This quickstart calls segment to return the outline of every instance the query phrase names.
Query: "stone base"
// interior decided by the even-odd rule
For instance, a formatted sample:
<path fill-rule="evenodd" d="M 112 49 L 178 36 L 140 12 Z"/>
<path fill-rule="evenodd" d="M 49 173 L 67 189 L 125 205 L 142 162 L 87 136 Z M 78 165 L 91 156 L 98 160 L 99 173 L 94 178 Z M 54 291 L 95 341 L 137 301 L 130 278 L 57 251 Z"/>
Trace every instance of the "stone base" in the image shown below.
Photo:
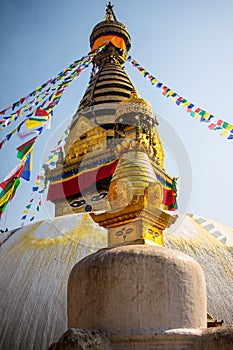
<path fill-rule="evenodd" d="M 110 344 L 107 337 L 103 333 L 86 329 L 77 329 L 73 328 L 68 330 L 67 330 L 57 343 L 52 344 L 49 348 L 49 350 L 106 350 L 110 349 Z"/>
<path fill-rule="evenodd" d="M 49 350 L 110 350 L 233 350 L 233 326 L 228 326 L 226 327 L 222 327 L 206 329 L 176 329 L 167 331 L 155 330 L 146 333 L 126 332 L 112 333 L 96 331 L 92 331 L 84 329 L 71 329 L 66 332 L 57 343 L 52 345 Z"/>
<path fill-rule="evenodd" d="M 68 284 L 68 300 L 67 311 L 69 328 L 109 330 L 113 333 L 120 331 L 124 332 L 133 330 L 144 333 L 153 329 L 203 328 L 207 326 L 206 295 L 204 275 L 200 265 L 188 256 L 176 251 L 159 246 L 154 246 L 143 244 L 116 247 L 111 249 L 104 249 L 88 256 L 75 265 L 70 274 Z"/>

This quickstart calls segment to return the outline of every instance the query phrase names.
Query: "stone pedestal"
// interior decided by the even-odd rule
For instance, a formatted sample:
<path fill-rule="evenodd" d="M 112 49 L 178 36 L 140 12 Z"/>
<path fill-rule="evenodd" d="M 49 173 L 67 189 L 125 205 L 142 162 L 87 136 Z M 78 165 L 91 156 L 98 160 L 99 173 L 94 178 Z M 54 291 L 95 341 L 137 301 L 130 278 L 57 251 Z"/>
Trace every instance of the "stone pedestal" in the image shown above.
<path fill-rule="evenodd" d="M 73 269 L 70 275 L 68 285 L 68 327 L 94 329 L 111 332 L 133 332 L 138 334 L 156 331 L 183 328 L 206 328 L 207 320 L 205 279 L 200 265 L 189 257 L 179 252 L 159 246 L 139 245 L 122 246 L 110 249 L 104 249 L 81 260 Z"/>

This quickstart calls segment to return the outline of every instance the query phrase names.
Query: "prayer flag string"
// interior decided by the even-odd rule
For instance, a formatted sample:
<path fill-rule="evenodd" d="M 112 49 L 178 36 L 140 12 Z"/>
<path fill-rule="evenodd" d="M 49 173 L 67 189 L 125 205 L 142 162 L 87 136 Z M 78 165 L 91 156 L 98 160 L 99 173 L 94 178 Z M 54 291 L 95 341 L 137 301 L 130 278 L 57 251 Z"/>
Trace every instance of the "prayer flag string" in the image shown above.
<path fill-rule="evenodd" d="M 205 110 L 197 106 L 193 103 L 180 95 L 160 81 L 152 75 L 144 68 L 133 58 L 122 50 L 119 50 L 124 54 L 127 59 L 132 65 L 134 67 L 138 69 L 143 76 L 151 82 L 151 84 L 158 88 L 162 92 L 163 96 L 169 98 L 178 106 L 185 108 L 187 113 L 193 118 L 205 123 L 208 124 L 208 128 L 215 131 L 218 130 L 220 131 L 220 135 L 227 138 L 227 140 L 233 140 L 233 125 L 221 119 L 219 119 L 212 114 L 209 113 Z"/>
<path fill-rule="evenodd" d="M 13 176 L 7 183 L 5 179 L 0 185 L 3 189 L 0 193 L 0 217 L 6 208 L 7 204 L 13 199 L 20 182 L 21 177 L 27 181 L 31 180 L 30 179 L 32 164 L 31 160 L 32 156 L 32 150 L 34 143 L 45 127 L 49 129 L 54 108 L 59 102 L 63 94 L 72 81 L 76 79 L 84 69 L 88 67 L 92 61 L 93 57 L 98 53 L 104 49 L 106 45 L 103 46 L 91 52 L 80 60 L 76 61 L 57 75 L 54 79 L 50 79 L 28 95 L 4 109 L 0 114 L 3 118 L 0 122 L 0 130 L 9 125 L 12 121 L 16 121 L 21 116 L 25 116 L 25 112 L 30 111 L 30 114 L 26 116 L 26 118 L 0 142 L 0 150 L 5 143 L 5 142 L 10 140 L 15 133 L 19 133 L 19 137 L 23 139 L 28 137 L 29 135 L 36 134 L 34 138 L 24 143 L 17 147 L 17 157 L 21 159 L 20 166 L 20 173 L 15 174 L 13 171 Z M 33 192 L 37 191 L 42 194 L 46 186 L 44 178 L 39 175 L 41 177 L 36 179 L 36 181 L 41 180 L 39 185 L 44 188 L 39 192 L 39 186 L 33 186 Z M 49 159 L 48 164 L 55 165 L 60 151 L 57 149 Z M 50 90 L 49 83 L 54 84 L 62 79 L 62 82 Z M 34 213 L 32 221 L 39 210 L 41 201 L 40 201 Z M 28 131 L 22 132 L 20 128 L 25 124 Z M 8 112 L 11 111 L 10 116 L 6 116 L 6 112 Z M 26 103 L 33 95 L 33 100 Z"/>
<path fill-rule="evenodd" d="M 21 114 L 29 109 L 32 104 L 36 105 L 43 100 L 46 96 L 50 95 L 50 93 L 66 87 L 66 84 L 70 83 L 76 75 L 77 75 L 85 68 L 89 65 L 95 55 L 103 49 L 107 45 L 103 45 L 103 46 L 95 50 L 88 53 L 88 55 L 84 56 L 80 59 L 73 62 L 71 65 L 64 69 L 53 78 L 44 83 L 26 96 L 21 98 L 16 102 L 13 103 L 0 112 L 0 116 L 6 120 L 0 121 L 0 124 L 3 124 L 3 127 L 8 126 L 10 122 L 9 118 L 13 120 L 18 118 Z M 59 82 L 59 83 L 56 87 L 55 85 Z M 5 115 L 9 113 L 8 117 Z M 33 99 L 30 101 L 28 100 Z"/>
<path fill-rule="evenodd" d="M 32 187 L 32 191 L 30 199 L 23 212 L 23 216 L 21 218 L 22 223 L 21 226 L 23 226 L 33 206 L 35 209 L 29 221 L 32 222 L 36 217 L 39 212 L 42 205 L 42 195 L 46 189 L 47 186 L 45 174 L 45 169 L 49 167 L 53 167 L 55 166 L 58 159 L 60 153 L 65 144 L 70 131 L 70 125 L 68 125 L 68 126 L 61 136 L 57 142 L 57 144 L 50 152 L 47 158 L 47 159 L 43 165 L 43 167 L 39 174 L 37 175 L 33 185 Z"/>

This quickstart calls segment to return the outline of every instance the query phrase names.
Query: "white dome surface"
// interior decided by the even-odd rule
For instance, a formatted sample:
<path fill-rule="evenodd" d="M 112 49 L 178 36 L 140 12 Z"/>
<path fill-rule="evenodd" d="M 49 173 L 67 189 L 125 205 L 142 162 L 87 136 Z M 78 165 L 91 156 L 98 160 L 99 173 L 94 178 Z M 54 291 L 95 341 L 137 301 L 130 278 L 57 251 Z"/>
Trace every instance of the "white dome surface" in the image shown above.
<path fill-rule="evenodd" d="M 0 273 L 0 349 L 27 349 L 44 350 L 60 338 L 67 328 L 67 281 L 72 267 L 81 259 L 87 255 L 107 246 L 107 231 L 94 223 L 88 214 L 73 214 L 35 223 L 20 229 L 5 233 L 2 236 L 0 259 L 1 268 Z M 165 245 L 184 252 L 191 256 L 199 262 L 204 270 L 207 286 L 208 311 L 215 319 L 222 320 L 226 323 L 233 323 L 233 295 L 232 291 L 233 279 L 232 273 L 233 269 L 232 249 L 233 243 L 233 230 L 227 226 L 202 217 L 180 213 L 177 221 L 164 235 Z"/>

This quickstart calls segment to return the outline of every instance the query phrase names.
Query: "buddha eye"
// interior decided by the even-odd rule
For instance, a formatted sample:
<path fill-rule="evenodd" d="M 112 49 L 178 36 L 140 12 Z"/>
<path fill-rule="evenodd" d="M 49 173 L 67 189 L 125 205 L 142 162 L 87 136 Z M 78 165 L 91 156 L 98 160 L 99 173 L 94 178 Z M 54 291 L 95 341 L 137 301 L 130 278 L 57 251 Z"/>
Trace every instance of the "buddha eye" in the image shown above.
<path fill-rule="evenodd" d="M 123 234 L 123 232 L 122 231 L 118 231 L 116 234 L 116 236 L 122 236 Z"/>
<path fill-rule="evenodd" d="M 70 206 L 74 208 L 77 208 L 82 206 L 87 202 L 83 199 L 81 200 L 75 200 L 70 203 Z"/>
<path fill-rule="evenodd" d="M 103 192 L 99 194 L 92 197 L 91 200 L 92 202 L 99 201 L 106 197 L 108 193 L 107 192 Z"/>
<path fill-rule="evenodd" d="M 131 234 L 133 230 L 134 229 L 130 228 L 126 230 L 126 234 Z"/>

